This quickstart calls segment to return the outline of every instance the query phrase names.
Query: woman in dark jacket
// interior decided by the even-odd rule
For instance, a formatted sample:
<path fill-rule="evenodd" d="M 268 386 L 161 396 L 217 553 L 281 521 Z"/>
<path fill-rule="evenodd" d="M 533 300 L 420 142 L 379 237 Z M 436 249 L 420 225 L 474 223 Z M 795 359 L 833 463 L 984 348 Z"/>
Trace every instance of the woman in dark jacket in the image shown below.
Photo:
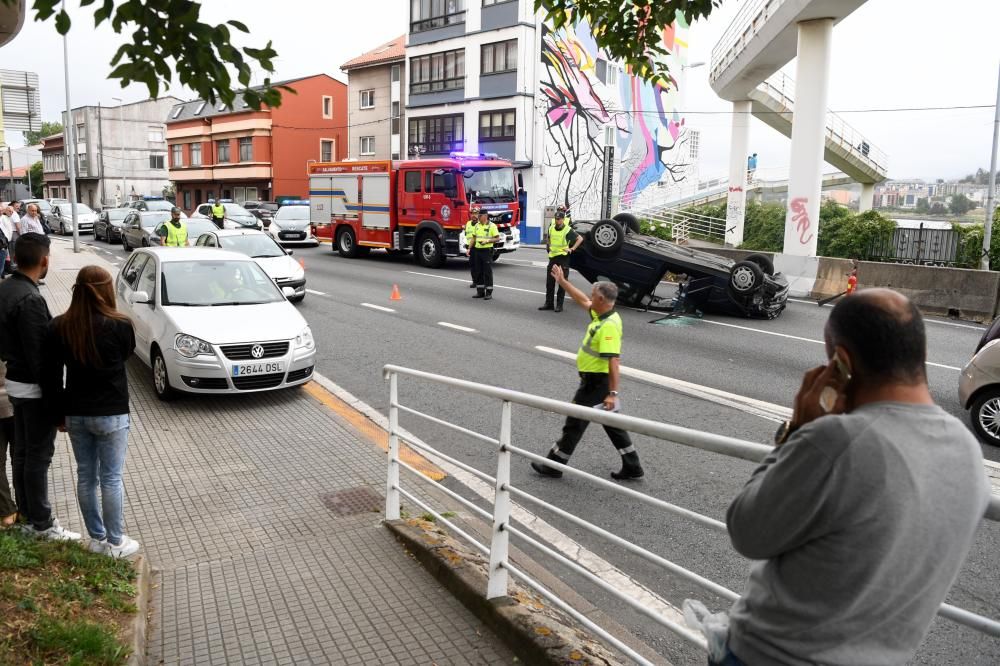
<path fill-rule="evenodd" d="M 52 321 L 46 340 L 46 357 L 43 380 L 43 395 L 62 420 L 71 439 L 78 470 L 78 494 L 81 511 L 91 540 L 89 549 L 116 557 L 126 557 L 138 551 L 140 544 L 123 533 L 123 489 L 122 474 L 127 448 L 129 425 L 128 389 L 125 364 L 135 348 L 134 330 L 129 319 L 117 311 L 112 278 L 105 269 L 95 266 L 86 266 L 79 271 L 68 311 Z M 99 485 L 101 490 L 99 503 L 97 491 Z"/>

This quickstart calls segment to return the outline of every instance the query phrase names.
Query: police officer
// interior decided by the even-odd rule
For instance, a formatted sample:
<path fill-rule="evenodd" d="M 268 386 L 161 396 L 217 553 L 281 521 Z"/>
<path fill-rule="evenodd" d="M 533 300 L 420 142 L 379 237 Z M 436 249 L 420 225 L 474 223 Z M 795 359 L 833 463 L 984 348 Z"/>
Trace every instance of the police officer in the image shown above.
<path fill-rule="evenodd" d="M 161 225 L 157 230 L 157 234 L 161 240 L 161 245 L 167 247 L 185 247 L 189 245 L 188 240 L 187 226 L 185 221 L 181 217 L 181 209 L 175 206 L 171 210 L 171 220 Z"/>
<path fill-rule="evenodd" d="M 575 404 L 591 407 L 597 406 L 609 411 L 619 411 L 619 359 L 622 341 L 622 320 L 614 308 L 619 288 L 611 282 L 598 282 L 593 285 L 590 297 L 569 283 L 559 265 L 553 265 L 550 274 L 592 318 L 577 354 L 577 366 L 580 377 L 580 384 L 573 398 Z M 610 473 L 615 480 L 632 480 L 641 478 L 644 474 L 635 448 L 627 431 L 609 426 L 602 426 L 623 460 L 621 471 Z M 560 438 L 549 452 L 547 459 L 566 465 L 590 422 L 567 416 Z M 532 462 L 531 467 L 541 475 L 554 478 L 562 477 L 562 471 L 544 464 Z"/>
<path fill-rule="evenodd" d="M 465 236 L 467 251 L 467 255 L 469 258 L 469 264 L 472 281 L 469 286 L 471 288 L 476 288 L 476 272 L 475 265 L 472 259 L 472 254 L 474 230 L 477 220 L 480 208 L 474 207 L 470 209 L 470 216 L 465 227 Z"/>
<path fill-rule="evenodd" d="M 211 207 L 212 220 L 220 230 L 224 228 L 225 209 L 223 204 L 218 201 L 214 201 Z"/>
<path fill-rule="evenodd" d="M 562 268 L 564 276 L 568 278 L 569 272 L 569 255 L 578 249 L 584 239 L 573 230 L 566 218 L 566 211 L 561 206 L 556 212 L 553 222 L 548 231 L 546 247 L 548 252 L 549 261 L 547 269 L 545 302 L 538 310 L 562 312 L 565 295 L 565 291 L 560 284 L 553 306 L 553 297 L 556 290 L 556 281 L 552 275 L 552 266 L 558 266 Z"/>
<path fill-rule="evenodd" d="M 499 231 L 496 225 L 489 221 L 487 210 L 481 209 L 478 212 L 478 221 L 473 227 L 472 244 L 473 278 L 477 289 L 476 298 L 492 299 L 493 283 L 492 256 L 494 246 L 500 239 Z"/>

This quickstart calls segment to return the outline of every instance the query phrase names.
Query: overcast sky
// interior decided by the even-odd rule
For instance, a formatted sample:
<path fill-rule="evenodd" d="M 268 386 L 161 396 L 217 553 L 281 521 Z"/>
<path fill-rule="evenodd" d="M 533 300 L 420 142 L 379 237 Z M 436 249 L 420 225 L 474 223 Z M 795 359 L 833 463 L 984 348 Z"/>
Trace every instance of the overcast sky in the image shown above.
<path fill-rule="evenodd" d="M 906 107 L 990 105 L 995 101 L 1000 48 L 995 32 L 1000 23 L 1000 1 L 976 0 L 870 0 L 835 28 L 828 106 L 835 111 Z M 279 54 L 274 79 L 324 72 L 345 79 L 339 64 L 407 31 L 407 0 L 365 0 L 356 3 L 303 0 L 225 2 L 221 0 L 204 0 L 202 19 L 215 22 L 237 17 L 251 29 L 250 37 L 239 35 L 240 45 L 262 46 L 270 38 Z M 989 165 L 993 109 L 874 113 L 843 113 L 843 118 L 889 155 L 891 177 L 953 178 Z M 121 39 L 107 25 L 95 30 L 92 26 L 93 7 L 82 10 L 70 2 L 74 25 L 69 36 L 72 105 L 113 104 L 112 96 L 135 102 L 148 96 L 144 86 L 133 85 L 123 91 L 116 81 L 107 80 L 108 64 Z M 18 37 L 0 50 L 0 68 L 36 71 L 40 78 L 43 118 L 55 121 L 64 104 L 61 40 L 51 22 L 40 24 L 28 20 Z M 731 104 L 718 99 L 707 83 L 707 67 L 688 70 L 685 108 L 690 125 L 701 130 L 700 172 L 703 178 L 727 172 Z M 689 62 L 709 61 L 711 49 L 741 4 L 740 0 L 726 0 L 710 19 L 691 28 Z M 751 129 L 751 152 L 759 153 L 759 168 L 788 167 L 789 140 L 755 119 Z M 195 95 L 178 86 L 168 92 L 188 100 Z M 20 133 L 7 132 L 8 143 L 21 145 Z M 795 78 L 794 60 L 784 70 Z"/>

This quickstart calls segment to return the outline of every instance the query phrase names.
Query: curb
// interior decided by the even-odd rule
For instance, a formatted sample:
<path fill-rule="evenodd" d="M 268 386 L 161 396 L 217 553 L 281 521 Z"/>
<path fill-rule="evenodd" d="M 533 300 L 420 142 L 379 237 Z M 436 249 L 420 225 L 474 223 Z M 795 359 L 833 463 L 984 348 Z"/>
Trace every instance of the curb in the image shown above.
<path fill-rule="evenodd" d="M 151 580 L 153 576 L 146 556 L 139 554 L 133 562 L 137 571 L 136 587 L 137 593 L 135 602 L 136 608 L 136 614 L 126 632 L 125 641 L 131 648 L 131 653 L 126 663 L 130 666 L 139 666 L 146 662 L 147 632 L 147 616 L 149 612 L 149 601 L 152 591 Z"/>
<path fill-rule="evenodd" d="M 519 582 L 511 581 L 510 596 L 493 600 L 486 599 L 488 561 L 451 537 L 431 522 L 412 520 L 385 521 L 386 526 L 415 558 L 474 615 L 488 627 L 525 663 L 558 666 L 573 664 L 600 664 L 609 665 L 625 663 L 601 643 L 575 627 L 568 618 Z"/>

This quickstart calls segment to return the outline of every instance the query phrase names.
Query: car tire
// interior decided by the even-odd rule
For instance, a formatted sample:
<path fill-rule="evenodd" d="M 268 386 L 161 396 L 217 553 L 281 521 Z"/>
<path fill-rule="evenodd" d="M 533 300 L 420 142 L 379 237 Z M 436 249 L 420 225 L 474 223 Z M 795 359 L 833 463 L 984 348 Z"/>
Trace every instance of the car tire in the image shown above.
<path fill-rule="evenodd" d="M 641 224 L 636 216 L 630 213 L 624 212 L 614 215 L 612 219 L 619 222 L 629 233 L 641 233 Z"/>
<path fill-rule="evenodd" d="M 773 262 L 767 255 L 759 254 L 750 254 L 743 259 L 743 261 L 748 261 L 757 264 L 766 275 L 774 275 L 775 271 Z"/>
<path fill-rule="evenodd" d="M 344 227 L 337 235 L 336 245 L 338 253 L 343 257 L 348 258 L 354 258 L 359 256 L 359 248 L 354 231 L 348 227 Z"/>
<path fill-rule="evenodd" d="M 985 443 L 994 446 L 1000 446 L 1000 387 L 995 387 L 986 390 L 977 395 L 970 408 L 970 419 L 974 430 L 980 440 Z"/>
<path fill-rule="evenodd" d="M 176 392 L 170 385 L 164 358 L 162 354 L 158 349 L 154 349 L 152 353 L 151 365 L 154 391 L 161 401 L 169 401 L 176 397 Z"/>
<path fill-rule="evenodd" d="M 727 288 L 731 296 L 741 299 L 751 296 L 763 286 L 764 280 L 764 272 L 758 264 L 751 261 L 744 260 L 736 263 L 731 269 L 729 278 L 727 282 Z"/>
<path fill-rule="evenodd" d="M 304 300 L 305 296 L 304 294 L 298 297 L 289 298 L 288 301 L 295 304 L 300 303 Z"/>
<path fill-rule="evenodd" d="M 122 246 L 124 251 L 126 252 L 130 252 L 133 250 L 132 249 L 127 240 L 127 238 L 123 233 L 122 240 Z"/>
<path fill-rule="evenodd" d="M 417 238 L 414 248 L 418 264 L 424 267 L 431 268 L 439 268 L 445 264 L 445 258 L 442 244 L 436 233 L 432 231 L 424 231 Z"/>
<path fill-rule="evenodd" d="M 623 227 L 617 220 L 601 220 L 594 224 L 587 237 L 589 252 L 598 258 L 609 259 L 617 257 L 621 252 L 625 238 L 625 232 Z"/>
<path fill-rule="evenodd" d="M 149 247 L 150 245 L 148 238 L 144 236 L 142 242 L 142 246 L 145 247 Z"/>
<path fill-rule="evenodd" d="M 495 263 L 499 262 L 501 257 L 503 253 L 502 253 L 498 251 L 494 251 L 491 256 L 491 263 Z"/>
<path fill-rule="evenodd" d="M 61 220 L 59 227 L 59 235 L 61 236 L 65 236 L 67 235 L 64 223 Z"/>

